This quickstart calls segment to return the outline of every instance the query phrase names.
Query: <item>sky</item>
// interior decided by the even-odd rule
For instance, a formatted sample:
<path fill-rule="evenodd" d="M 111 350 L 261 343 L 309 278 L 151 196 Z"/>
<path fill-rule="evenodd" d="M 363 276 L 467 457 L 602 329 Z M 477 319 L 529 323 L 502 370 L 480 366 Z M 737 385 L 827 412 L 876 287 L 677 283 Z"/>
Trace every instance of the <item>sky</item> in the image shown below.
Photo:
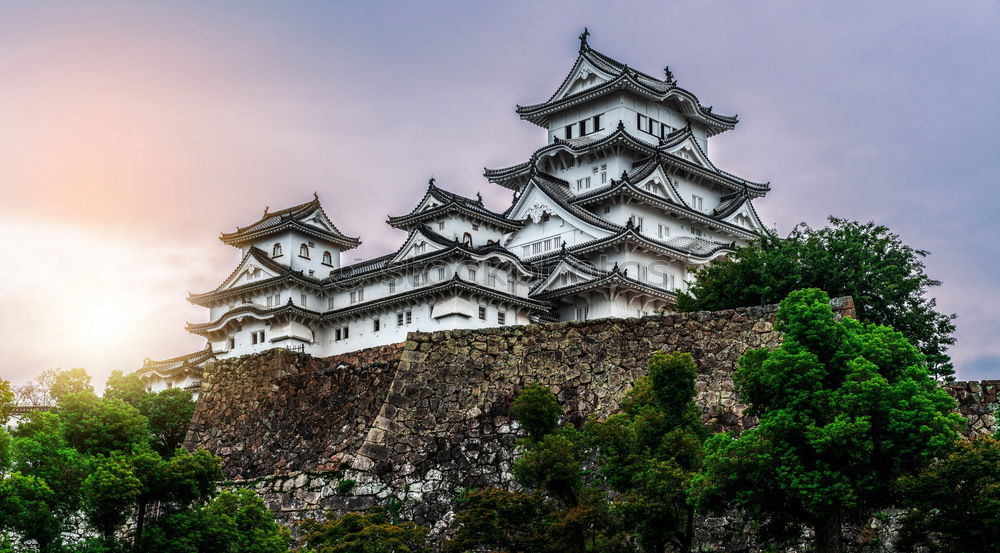
<path fill-rule="evenodd" d="M 337 227 L 365 243 L 345 256 L 346 262 L 394 251 L 405 235 L 385 225 L 385 216 L 407 213 L 422 196 L 431 175 L 444 188 L 472 196 L 479 191 L 493 209 L 509 206 L 510 192 L 484 181 L 481 170 L 521 162 L 546 139 L 543 130 L 517 118 L 513 106 L 547 100 L 572 66 L 584 26 L 594 48 L 654 76 L 669 64 L 680 84 L 720 113 L 740 115 L 738 128 L 712 139 L 709 152 L 717 165 L 749 179 L 772 182 L 772 193 L 755 204 L 764 222 L 785 233 L 801 220 L 820 227 L 829 215 L 885 224 L 916 248 L 930 250 L 926 271 L 944 285 L 931 291 L 942 311 L 957 314 L 958 344 L 951 350 L 961 379 L 1000 378 L 999 123 L 1000 5 L 995 2 L 616 2 L 72 2 L 0 2 L 0 226 L 7 252 L 0 277 L 1 378 L 20 384 L 47 368 L 85 367 L 99 386 L 110 371 L 138 369 L 145 357 L 164 358 L 198 350 L 205 342 L 183 331 L 186 322 L 203 322 L 208 314 L 185 300 L 187 293 L 213 290 L 238 262 L 238 251 L 218 241 L 218 234 L 255 221 L 264 211 L 308 201 L 316 191 Z"/>

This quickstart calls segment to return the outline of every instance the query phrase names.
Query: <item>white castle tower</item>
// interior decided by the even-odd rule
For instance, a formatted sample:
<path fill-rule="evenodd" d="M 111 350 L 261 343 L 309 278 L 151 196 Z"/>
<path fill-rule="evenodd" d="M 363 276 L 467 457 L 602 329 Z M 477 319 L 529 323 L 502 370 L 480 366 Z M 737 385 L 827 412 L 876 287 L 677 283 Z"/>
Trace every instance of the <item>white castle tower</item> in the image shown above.
<path fill-rule="evenodd" d="M 197 390 L 200 366 L 212 359 L 244 355 L 280 346 L 322 357 L 405 340 L 407 332 L 481 328 L 546 321 L 645 316 L 669 309 L 694 270 L 765 232 L 751 201 L 768 193 L 769 184 L 752 182 L 717 168 L 708 158 L 710 137 L 736 127 L 737 117 L 716 114 L 689 91 L 678 86 L 668 67 L 662 80 L 639 72 L 592 49 L 585 29 L 576 62 L 554 94 L 545 103 L 516 107 L 519 117 L 546 129 L 547 142 L 517 166 L 485 170 L 486 180 L 514 191 L 511 206 L 503 212 L 489 210 L 481 200 L 444 191 L 432 179 L 411 213 L 387 218 L 388 225 L 409 232 L 399 250 L 361 263 L 341 266 L 341 253 L 360 245 L 359 239 L 342 234 L 321 207 L 319 199 L 277 212 L 266 211 L 258 221 L 219 238 L 240 250 L 241 261 L 214 291 L 189 295 L 189 301 L 208 308 L 208 322 L 189 324 L 188 331 L 207 338 L 206 350 L 162 361 L 147 360 L 140 372 L 153 390 L 182 385 Z"/>

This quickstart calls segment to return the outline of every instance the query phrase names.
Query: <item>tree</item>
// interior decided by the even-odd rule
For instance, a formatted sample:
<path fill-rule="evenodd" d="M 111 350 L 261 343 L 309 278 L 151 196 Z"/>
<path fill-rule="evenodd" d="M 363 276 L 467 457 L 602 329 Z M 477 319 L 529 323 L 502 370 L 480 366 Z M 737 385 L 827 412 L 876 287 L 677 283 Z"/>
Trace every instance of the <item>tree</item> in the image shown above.
<path fill-rule="evenodd" d="M 620 493 L 611 503 L 611 513 L 635 534 L 640 544 L 650 551 L 663 552 L 669 543 L 685 553 L 692 549 L 694 511 L 688 496 L 688 489 L 703 460 L 702 442 L 705 432 L 694 400 L 695 394 L 696 364 L 689 353 L 660 353 L 652 357 L 648 374 L 638 379 L 622 403 L 622 412 L 611 416 L 605 421 L 588 423 L 586 430 L 597 447 L 598 468 L 612 489 Z"/>
<path fill-rule="evenodd" d="M 90 392 L 68 393 L 60 399 L 60 414 L 63 420 L 65 437 L 69 445 L 86 455 L 108 455 L 115 451 L 127 451 L 149 439 L 147 419 L 134 407 L 118 399 L 101 399 Z"/>
<path fill-rule="evenodd" d="M 928 357 L 933 375 L 950 378 L 954 371 L 945 350 L 954 343 L 954 316 L 937 312 L 935 300 L 926 298 L 927 291 L 941 283 L 925 275 L 923 259 L 929 252 L 908 246 L 886 227 L 830 217 L 830 227 L 813 229 L 803 223 L 795 227 L 785 239 L 768 235 L 731 253 L 728 261 L 710 264 L 697 271 L 695 283 L 678 297 L 678 308 L 685 311 L 726 309 L 743 306 L 776 304 L 794 290 L 812 287 L 822 289 L 832 296 L 853 296 L 859 320 L 892 327 L 903 334 Z"/>
<path fill-rule="evenodd" d="M 152 435 L 152 442 L 153 448 L 165 457 L 171 455 L 183 442 L 195 409 L 195 404 L 191 392 L 178 388 L 174 388 L 146 395 L 140 402 L 140 411 L 147 417 Z"/>
<path fill-rule="evenodd" d="M 141 405 L 149 394 L 146 390 L 145 384 L 136 372 L 125 374 L 119 370 L 114 370 L 107 379 L 103 396 L 106 399 L 117 399 L 141 409 Z"/>
<path fill-rule="evenodd" d="M 322 522 L 311 520 L 304 521 L 302 525 L 306 545 L 317 553 L 424 553 L 430 551 L 427 541 L 428 528 L 421 526 L 409 521 L 393 522 L 384 507 L 374 507 L 366 514 L 350 513 L 339 516 L 335 513 L 329 513 L 327 520 Z"/>
<path fill-rule="evenodd" d="M 844 522 L 862 522 L 876 510 L 893 504 L 893 482 L 900 476 L 918 470 L 951 448 L 962 420 L 952 412 L 956 402 L 930 376 L 924 357 L 901 333 L 886 327 L 864 324 L 850 318 L 835 319 L 826 293 L 813 288 L 794 292 L 781 302 L 777 315 L 778 328 L 784 332 L 784 343 L 774 351 L 752 350 L 745 353 L 734 376 L 736 387 L 750 414 L 759 417 L 759 425 L 736 438 L 726 433 L 709 438 L 704 472 L 694 483 L 705 505 L 718 507 L 727 501 L 741 507 L 762 525 L 761 538 L 772 543 L 797 536 L 804 525 L 814 529 L 817 553 L 842 552 L 841 532 Z"/>
<path fill-rule="evenodd" d="M 531 438 L 536 440 L 556 429 L 563 412 L 562 408 L 553 394 L 545 387 L 538 384 L 530 384 L 524 388 L 512 404 L 511 412 L 515 419 L 525 430 Z"/>
<path fill-rule="evenodd" d="M 53 375 L 51 386 L 49 393 L 52 399 L 59 403 L 66 397 L 70 395 L 82 393 L 93 393 L 93 388 L 89 374 L 82 368 L 74 368 L 66 370 L 56 370 Z"/>
<path fill-rule="evenodd" d="M 58 542 L 62 527 L 56 511 L 53 507 L 57 502 L 54 492 L 40 479 L 34 476 L 13 472 L 0 478 L 0 529 L 20 533 L 25 539 L 36 542 L 40 551 L 46 553 Z"/>
<path fill-rule="evenodd" d="M 954 451 L 918 474 L 905 476 L 900 482 L 900 490 L 907 510 L 903 520 L 898 546 L 900 551 L 913 551 L 920 547 L 943 553 L 977 553 L 994 549 L 1000 541 L 1000 443 L 994 438 L 983 436 L 971 440 L 959 442 Z"/>
<path fill-rule="evenodd" d="M 107 546 L 113 546 L 115 531 L 126 521 L 142 492 L 142 483 L 135 474 L 135 468 L 131 461 L 119 452 L 108 457 L 98 457 L 93 471 L 84 481 L 81 489 L 83 498 L 84 513 L 88 520 L 102 535 Z"/>
<path fill-rule="evenodd" d="M 552 544 L 552 536 L 549 530 L 555 525 L 557 516 L 554 507 L 536 495 L 509 491 L 492 487 L 464 492 L 456 499 L 457 507 L 454 522 L 457 529 L 447 544 L 446 550 L 456 552 L 474 551 L 490 548 L 501 551 L 538 553 L 555 549 Z"/>
<path fill-rule="evenodd" d="M 16 405 L 16 397 L 10 386 L 8 381 L 0 379 L 0 426 L 5 425 Z"/>
<path fill-rule="evenodd" d="M 12 469 L 26 475 L 34 476 L 43 481 L 54 493 L 57 500 L 53 508 L 62 516 L 68 516 L 76 511 L 79 505 L 79 493 L 80 487 L 88 471 L 88 463 L 86 458 L 68 444 L 65 438 L 61 419 L 56 413 L 43 411 L 36 411 L 28 414 L 12 432 L 11 461 Z"/>
<path fill-rule="evenodd" d="M 54 382 L 57 371 L 53 369 L 49 369 L 43 371 L 28 383 L 18 386 L 15 390 L 16 402 L 18 406 L 51 406 L 55 403 L 50 394 L 51 387 Z"/>
<path fill-rule="evenodd" d="M 289 531 L 275 522 L 273 514 L 269 511 L 261 498 L 250 490 L 224 490 L 207 504 L 196 508 L 172 513 L 155 522 L 143 536 L 137 551 L 154 553 L 200 553 L 204 552 L 233 553 L 284 553 L 288 551 L 292 541 Z"/>

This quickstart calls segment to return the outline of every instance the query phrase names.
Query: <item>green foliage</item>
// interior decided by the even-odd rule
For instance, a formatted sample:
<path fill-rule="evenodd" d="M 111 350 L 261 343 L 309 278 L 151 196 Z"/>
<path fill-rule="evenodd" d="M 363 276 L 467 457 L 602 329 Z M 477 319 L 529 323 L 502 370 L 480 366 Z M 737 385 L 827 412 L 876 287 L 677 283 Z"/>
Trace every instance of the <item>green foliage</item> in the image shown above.
<path fill-rule="evenodd" d="M 141 409 L 141 404 L 149 394 L 146 390 L 145 384 L 137 373 L 123 374 L 121 370 L 116 370 L 111 373 L 106 382 L 103 397 L 106 399 L 117 399 Z"/>
<path fill-rule="evenodd" d="M 141 413 L 147 417 L 153 438 L 153 448 L 164 456 L 169 456 L 182 444 L 191 421 L 196 405 L 191 392 L 177 388 L 173 388 L 144 396 L 140 403 Z"/>
<path fill-rule="evenodd" d="M 1000 541 L 1000 441 L 986 436 L 967 441 L 959 442 L 953 452 L 916 475 L 909 475 L 901 479 L 899 488 L 908 508 L 902 524 L 898 546 L 900 551 L 913 551 L 920 547 L 943 553 L 977 553 L 994 549 Z"/>
<path fill-rule="evenodd" d="M 345 495 L 349 493 L 354 489 L 356 485 L 356 481 L 352 479 L 343 479 L 338 482 L 337 488 L 337 492 L 342 495 Z"/>
<path fill-rule="evenodd" d="M 570 426 L 557 428 L 553 433 L 547 434 L 526 446 L 524 453 L 513 463 L 513 473 L 516 480 L 522 485 L 539 493 L 545 493 L 558 500 L 565 506 L 572 507 L 578 504 L 580 491 L 583 485 L 582 474 L 583 451 L 581 434 Z"/>
<path fill-rule="evenodd" d="M 524 388 L 513 403 L 511 411 L 513 416 L 532 439 L 539 439 L 555 430 L 562 415 L 562 410 L 556 398 L 546 387 L 536 384 L 530 384 Z"/>
<path fill-rule="evenodd" d="M 206 505 L 193 509 L 172 513 L 155 522 L 140 540 L 136 551 L 154 553 L 283 553 L 288 551 L 292 541 L 289 531 L 276 523 L 272 514 L 259 496 L 249 490 L 223 491 Z"/>
<path fill-rule="evenodd" d="M 728 500 L 743 508 L 762 525 L 762 538 L 773 544 L 798 534 L 802 526 L 811 526 L 817 533 L 817 551 L 839 551 L 841 521 L 859 522 L 874 511 L 893 504 L 892 483 L 900 476 L 919 469 L 952 447 L 961 418 L 951 413 L 955 401 L 930 377 L 923 355 L 896 331 L 847 318 L 835 320 L 827 294 L 815 288 L 793 292 L 781 303 L 777 317 L 785 342 L 774 351 L 752 350 L 744 354 L 734 378 L 739 393 L 750 413 L 760 417 L 759 425 L 736 438 L 721 433 L 708 440 L 705 474 L 695 481 L 703 504 L 719 508 Z"/>
<path fill-rule="evenodd" d="M 832 296 L 853 296 L 860 321 L 894 327 L 927 356 L 934 374 L 946 378 L 954 372 L 945 350 L 954 342 L 954 316 L 937 313 L 935 300 L 926 298 L 927 290 L 941 284 L 925 275 L 923 259 L 928 252 L 911 248 L 886 227 L 868 223 L 864 224 L 830 217 L 830 227 L 813 229 L 803 224 L 798 226 L 784 239 L 769 235 L 728 255 L 731 261 L 711 264 L 696 272 L 696 282 L 678 298 L 678 308 L 687 311 L 724 309 L 742 306 L 775 304 L 795 290 L 811 287 L 822 289 Z"/>
<path fill-rule="evenodd" d="M 610 512 L 621 525 L 631 530 L 642 545 L 652 550 L 661 550 L 670 542 L 679 544 L 682 551 L 691 550 L 693 511 L 689 504 L 688 489 L 703 460 L 702 438 L 704 431 L 694 402 L 696 367 L 691 355 L 658 353 L 652 357 L 648 374 L 638 380 L 622 402 L 622 412 L 611 416 L 604 422 L 589 422 L 586 429 L 597 449 L 599 470 L 611 488 L 620 494 L 611 502 Z"/>
<path fill-rule="evenodd" d="M 0 426 L 6 423 L 16 405 L 16 398 L 8 381 L 0 379 Z"/>
<path fill-rule="evenodd" d="M 350 513 L 340 516 L 335 513 L 329 513 L 327 520 L 322 522 L 311 520 L 304 521 L 302 525 L 306 545 L 317 553 L 424 553 L 430 551 L 426 538 L 428 529 L 408 521 L 393 522 L 390 515 L 384 507 L 374 507 L 367 514 Z"/>
<path fill-rule="evenodd" d="M 69 445 L 86 455 L 109 455 L 115 451 L 128 451 L 137 445 L 149 439 L 147 419 L 135 407 L 117 399 L 102 399 L 89 392 L 70 393 L 62 397 L 60 413 L 63 420 L 65 437 Z"/>
<path fill-rule="evenodd" d="M 54 507 L 61 515 L 67 516 L 76 511 L 79 505 L 79 490 L 88 470 L 87 459 L 68 444 L 65 438 L 60 417 L 55 413 L 44 411 L 36 411 L 28 414 L 13 431 L 11 445 L 11 463 L 12 469 L 26 475 L 37 477 L 53 490 L 57 501 Z"/>
<path fill-rule="evenodd" d="M 87 519 L 105 538 L 106 543 L 111 544 L 115 532 L 127 519 L 131 511 L 131 507 L 135 504 L 142 492 L 142 483 L 135 474 L 135 468 L 131 461 L 120 454 L 116 454 L 109 457 L 98 457 L 95 462 L 94 470 L 84 481 L 81 489 L 84 512 Z"/>
<path fill-rule="evenodd" d="M 89 375 L 84 368 L 73 368 L 66 370 L 57 370 L 52 374 L 49 395 L 56 403 L 61 403 L 67 396 L 76 394 L 87 393 L 92 394 L 94 390 Z"/>
<path fill-rule="evenodd" d="M 558 517 L 553 506 L 535 494 L 511 492 L 497 488 L 485 488 L 464 493 L 457 498 L 458 509 L 454 520 L 457 528 L 446 549 L 453 552 L 475 551 L 489 548 L 494 550 L 515 552 L 524 551 L 539 552 L 553 550 L 551 530 Z"/>
<path fill-rule="evenodd" d="M 61 523 L 54 508 L 57 502 L 55 494 L 44 481 L 34 476 L 14 472 L 4 476 L 0 482 L 0 529 L 21 534 L 25 539 L 37 541 L 42 552 L 47 552 L 53 544 L 57 542 L 61 529 Z"/>

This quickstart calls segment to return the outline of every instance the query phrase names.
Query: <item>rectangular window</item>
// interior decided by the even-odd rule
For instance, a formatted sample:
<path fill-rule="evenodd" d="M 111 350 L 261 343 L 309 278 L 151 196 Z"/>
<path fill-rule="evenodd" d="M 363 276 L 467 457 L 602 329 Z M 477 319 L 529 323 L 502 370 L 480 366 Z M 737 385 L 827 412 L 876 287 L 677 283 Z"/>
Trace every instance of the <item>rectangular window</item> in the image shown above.
<path fill-rule="evenodd" d="M 698 237 L 702 237 L 703 233 L 701 229 L 696 229 L 698 228 L 691 227 L 692 234 L 693 234 Z"/>
<path fill-rule="evenodd" d="M 390 281 L 388 284 L 389 293 L 393 295 L 396 291 L 396 285 L 395 281 Z"/>
<path fill-rule="evenodd" d="M 343 326 L 342 335 L 343 339 L 348 339 L 349 335 L 349 327 L 345 326 L 344 328 Z"/>
<path fill-rule="evenodd" d="M 441 267 L 439 268 L 438 269 L 438 281 L 444 281 L 446 277 L 446 273 L 445 268 Z"/>
<path fill-rule="evenodd" d="M 235 347 L 235 339 L 234 337 L 230 337 L 229 340 L 229 349 L 234 349 Z"/>
<path fill-rule="evenodd" d="M 551 239 L 545 239 L 543 243 L 543 247 L 544 251 L 548 251 L 551 250 Z"/>
<path fill-rule="evenodd" d="M 445 227 L 445 223 L 444 221 L 440 221 L 438 224 L 438 229 L 439 231 L 443 231 Z"/>
<path fill-rule="evenodd" d="M 638 280 L 642 281 L 646 281 L 648 276 L 648 268 L 643 265 L 637 265 Z"/>
<path fill-rule="evenodd" d="M 468 280 L 472 282 L 476 282 L 477 278 L 476 271 L 477 270 L 473 268 L 469 268 L 468 271 Z"/>
<path fill-rule="evenodd" d="M 662 225 L 658 225 L 658 237 L 662 239 L 663 238 L 668 238 L 670 235 L 670 230 L 668 226 Z"/>
<path fill-rule="evenodd" d="M 508 292 L 512 294 L 516 293 L 515 292 L 515 281 L 511 277 L 508 281 Z"/>
<path fill-rule="evenodd" d="M 589 307 L 585 306 L 577 307 L 575 311 L 576 311 L 575 316 L 576 314 L 576 320 L 582 321 L 586 321 L 588 316 Z"/>
<path fill-rule="evenodd" d="M 674 285 L 674 275 L 670 274 L 664 274 L 664 286 L 669 290 L 674 290 L 675 286 Z"/>
<path fill-rule="evenodd" d="M 533 244 L 532 245 L 532 254 L 538 254 L 542 252 L 542 244 L 541 242 L 537 242 Z"/>
<path fill-rule="evenodd" d="M 505 324 L 505 313 L 501 312 L 498 312 L 497 316 L 497 320 L 498 324 L 502 325 Z"/>
<path fill-rule="evenodd" d="M 496 276 L 492 274 L 489 274 L 487 278 L 487 285 L 491 287 L 495 287 L 496 285 Z"/>
<path fill-rule="evenodd" d="M 380 319 L 376 318 L 377 319 L 373 319 L 373 331 L 377 333 L 380 329 Z"/>
<path fill-rule="evenodd" d="M 583 179 L 585 188 L 589 189 L 591 185 L 591 179 L 590 177 L 586 177 Z"/>
<path fill-rule="evenodd" d="M 592 166 L 592 172 L 593 174 L 597 174 L 599 170 L 599 168 L 598 166 L 594 166 L 593 168 Z"/>
<path fill-rule="evenodd" d="M 406 311 L 405 314 L 405 320 L 406 324 L 410 324 L 412 321 L 412 312 L 410 311 Z"/>
<path fill-rule="evenodd" d="M 404 323 L 404 313 L 400 312 L 398 313 L 397 314 L 397 326 L 402 326 Z"/>
<path fill-rule="evenodd" d="M 565 128 L 565 139 L 570 139 L 572 138 L 572 134 L 573 126 L 568 124 Z"/>
<path fill-rule="evenodd" d="M 561 244 L 561 237 L 555 237 L 552 239 L 553 243 L 553 247 L 557 249 L 560 248 Z"/>
<path fill-rule="evenodd" d="M 335 298 L 331 297 L 329 298 L 328 299 L 328 309 L 331 310 L 334 308 L 334 299 Z"/>
<path fill-rule="evenodd" d="M 266 306 L 268 307 L 272 307 L 273 298 L 270 295 L 266 297 Z"/>
<path fill-rule="evenodd" d="M 480 227 L 481 226 L 477 223 L 473 223 L 472 226 L 472 230 L 474 231 L 478 231 Z"/>
<path fill-rule="evenodd" d="M 646 125 L 647 117 L 641 114 L 637 114 L 637 120 L 636 124 L 638 129 L 643 131 Z"/>
<path fill-rule="evenodd" d="M 699 210 L 699 211 L 703 209 L 703 197 L 696 195 L 692 195 L 692 208 Z"/>
<path fill-rule="evenodd" d="M 301 294 L 300 297 L 300 304 L 303 308 L 307 306 L 307 295 L 305 294 Z"/>
<path fill-rule="evenodd" d="M 522 257 L 527 257 L 530 253 L 530 248 L 527 244 L 522 247 Z"/>
<path fill-rule="evenodd" d="M 602 123 L 601 125 L 602 114 L 598 114 L 598 115 L 593 116 L 593 122 L 594 132 L 598 131 L 603 130 Z"/>
<path fill-rule="evenodd" d="M 487 311 L 485 306 L 480 306 L 478 311 L 479 319 L 482 320 L 486 320 L 486 317 Z"/>
<path fill-rule="evenodd" d="M 607 182 L 607 174 L 606 170 L 602 170 L 600 174 L 601 178 L 601 184 L 606 184 Z"/>
<path fill-rule="evenodd" d="M 335 329 L 335 341 L 339 341 L 342 339 L 341 336 L 341 330 L 342 329 L 339 328 Z"/>
<path fill-rule="evenodd" d="M 605 214 L 609 214 L 610 212 L 610 206 L 605 206 L 604 208 L 604 212 Z"/>
<path fill-rule="evenodd" d="M 586 127 L 586 120 L 585 120 L 578 122 L 578 127 L 579 135 L 582 136 L 586 134 L 587 134 Z"/>

